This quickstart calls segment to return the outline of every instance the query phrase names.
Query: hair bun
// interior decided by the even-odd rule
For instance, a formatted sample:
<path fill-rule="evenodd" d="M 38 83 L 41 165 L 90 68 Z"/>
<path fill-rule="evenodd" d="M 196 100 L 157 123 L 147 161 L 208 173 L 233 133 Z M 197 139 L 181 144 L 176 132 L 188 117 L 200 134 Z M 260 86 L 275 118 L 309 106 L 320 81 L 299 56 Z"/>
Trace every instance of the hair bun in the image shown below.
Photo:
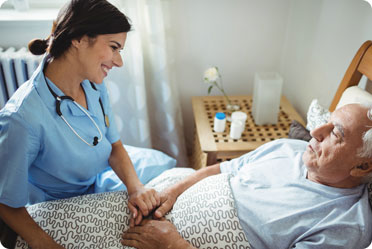
<path fill-rule="evenodd" d="M 48 42 L 47 40 L 37 39 L 32 39 L 28 44 L 28 48 L 31 53 L 35 55 L 41 55 L 45 53 L 48 46 Z"/>

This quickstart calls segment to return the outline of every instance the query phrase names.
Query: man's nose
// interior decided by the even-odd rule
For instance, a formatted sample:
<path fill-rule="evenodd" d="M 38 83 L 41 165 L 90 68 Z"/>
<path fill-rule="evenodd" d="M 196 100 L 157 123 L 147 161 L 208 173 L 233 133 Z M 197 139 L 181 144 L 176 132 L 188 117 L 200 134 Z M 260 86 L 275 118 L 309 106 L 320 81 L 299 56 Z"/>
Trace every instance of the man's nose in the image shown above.
<path fill-rule="evenodd" d="M 334 128 L 332 123 L 326 123 L 316 128 L 310 132 L 310 135 L 318 141 L 320 142 L 324 140 L 324 138 L 330 134 L 333 129 Z"/>

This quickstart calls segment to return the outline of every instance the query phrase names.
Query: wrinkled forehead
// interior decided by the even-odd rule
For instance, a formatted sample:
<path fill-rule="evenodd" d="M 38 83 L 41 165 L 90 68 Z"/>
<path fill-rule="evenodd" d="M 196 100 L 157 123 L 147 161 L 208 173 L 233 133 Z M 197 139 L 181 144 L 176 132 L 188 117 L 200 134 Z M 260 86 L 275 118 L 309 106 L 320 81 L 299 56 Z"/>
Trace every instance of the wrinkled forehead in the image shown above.
<path fill-rule="evenodd" d="M 342 107 L 333 112 L 331 116 L 331 122 L 338 125 L 342 126 L 345 132 L 345 136 L 350 135 L 354 136 L 360 133 L 360 135 L 372 127 L 372 112 L 370 113 L 368 108 L 358 104 L 350 104 Z"/>

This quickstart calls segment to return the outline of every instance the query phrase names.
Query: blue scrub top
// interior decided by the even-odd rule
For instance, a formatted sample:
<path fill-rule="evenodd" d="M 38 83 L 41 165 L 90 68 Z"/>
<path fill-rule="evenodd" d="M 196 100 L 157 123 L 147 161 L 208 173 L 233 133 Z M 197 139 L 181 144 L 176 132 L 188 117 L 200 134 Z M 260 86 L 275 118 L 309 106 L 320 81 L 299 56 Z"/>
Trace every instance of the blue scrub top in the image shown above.
<path fill-rule="evenodd" d="M 88 112 L 97 124 L 103 135 L 103 140 L 94 147 L 89 146 L 79 139 L 56 112 L 56 101 L 46 85 L 43 69 L 47 59 L 46 55 L 29 81 L 24 84 L 18 89 L 0 112 L 0 203 L 13 207 L 21 207 L 42 201 L 65 198 L 92 192 L 100 173 L 106 170 L 109 166 L 108 161 L 111 151 L 111 144 L 118 141 L 120 137 L 116 128 L 105 84 L 95 84 L 97 90 L 93 89 L 87 79 L 81 83 L 85 92 L 88 106 Z M 100 137 L 98 131 L 92 121 L 71 100 L 64 100 L 61 105 L 62 114 L 82 138 L 91 144 L 95 136 Z M 101 107 L 99 103 L 100 97 L 105 111 L 111 125 L 106 128 Z M 64 95 L 51 81 L 47 79 L 52 90 L 59 96 Z"/>

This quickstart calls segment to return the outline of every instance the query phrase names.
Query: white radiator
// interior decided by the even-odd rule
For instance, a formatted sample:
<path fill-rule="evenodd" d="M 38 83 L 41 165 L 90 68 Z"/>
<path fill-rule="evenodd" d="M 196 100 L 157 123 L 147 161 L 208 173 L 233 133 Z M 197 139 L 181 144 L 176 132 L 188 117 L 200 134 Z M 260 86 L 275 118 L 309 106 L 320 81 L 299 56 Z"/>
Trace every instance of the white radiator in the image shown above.
<path fill-rule="evenodd" d="M 40 62 L 42 57 L 33 55 L 24 48 L 17 50 L 12 47 L 4 50 L 0 47 L 0 109 L 4 107 L 7 101 L 21 84 L 28 80 L 37 67 Z"/>

